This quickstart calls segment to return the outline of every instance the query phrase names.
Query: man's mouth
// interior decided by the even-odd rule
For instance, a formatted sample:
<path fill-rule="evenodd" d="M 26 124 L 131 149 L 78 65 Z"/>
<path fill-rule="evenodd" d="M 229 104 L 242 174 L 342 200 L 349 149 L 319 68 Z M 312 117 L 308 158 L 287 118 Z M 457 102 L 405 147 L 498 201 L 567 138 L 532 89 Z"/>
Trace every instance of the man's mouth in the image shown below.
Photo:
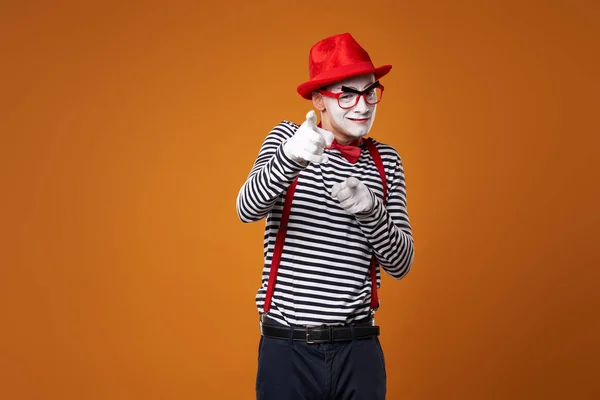
<path fill-rule="evenodd" d="M 348 116 L 348 119 L 355 123 L 364 124 L 368 122 L 369 118 L 349 118 Z"/>

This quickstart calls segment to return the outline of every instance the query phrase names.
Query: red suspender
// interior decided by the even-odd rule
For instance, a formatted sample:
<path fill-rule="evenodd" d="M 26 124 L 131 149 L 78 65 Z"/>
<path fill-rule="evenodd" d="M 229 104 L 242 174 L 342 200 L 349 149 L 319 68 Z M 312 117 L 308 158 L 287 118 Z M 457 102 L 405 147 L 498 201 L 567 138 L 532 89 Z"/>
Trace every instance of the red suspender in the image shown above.
<path fill-rule="evenodd" d="M 279 227 L 277 234 L 270 270 L 268 283 L 264 306 L 264 311 L 269 312 L 272 298 L 277 274 L 280 262 L 284 244 L 292 201 L 296 185 L 298 180 L 298 175 L 293 183 L 288 187 Z"/>
<path fill-rule="evenodd" d="M 384 205 L 387 201 L 387 182 L 384 168 L 382 160 L 378 151 L 376 147 L 368 137 L 365 142 L 370 153 L 374 161 L 380 175 L 382 181 L 383 187 L 383 193 Z M 376 262 L 374 254 L 371 260 L 371 266 L 370 270 L 372 287 L 371 304 L 371 309 L 373 310 L 377 309 L 379 304 L 377 287 L 376 274 Z"/>
<path fill-rule="evenodd" d="M 269 312 L 272 300 L 276 279 L 284 244 L 292 201 L 296 185 L 299 177 L 296 177 L 292 184 L 288 187 L 281 218 L 279 230 L 278 230 L 271 264 L 267 289 L 263 308 L 265 312 Z M 384 168 L 382 160 L 376 147 L 368 137 L 364 142 L 374 161 L 380 175 L 383 185 L 384 203 L 386 202 L 387 196 L 387 182 Z M 373 310 L 377 308 L 379 303 L 377 291 L 376 272 L 376 263 L 374 254 L 371 260 L 370 270 L 372 293 L 370 306 Z"/>

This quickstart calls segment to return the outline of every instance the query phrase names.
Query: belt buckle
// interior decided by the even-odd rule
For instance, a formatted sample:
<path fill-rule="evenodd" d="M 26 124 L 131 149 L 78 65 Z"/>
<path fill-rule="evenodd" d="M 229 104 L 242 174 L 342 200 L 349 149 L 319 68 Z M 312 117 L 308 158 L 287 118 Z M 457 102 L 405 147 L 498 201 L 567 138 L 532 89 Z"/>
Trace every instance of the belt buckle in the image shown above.
<path fill-rule="evenodd" d="M 307 325 L 306 330 L 305 339 L 307 344 L 312 344 L 316 342 L 314 341 L 309 340 L 310 334 L 310 327 L 308 326 Z"/>
<path fill-rule="evenodd" d="M 307 345 L 308 344 L 317 344 L 333 342 L 333 334 L 332 329 L 333 328 L 329 327 L 329 336 L 330 336 L 328 340 L 321 339 L 315 340 L 311 340 L 309 339 L 310 335 L 310 331 L 311 327 L 307 326 L 306 327 L 306 332 L 305 337 Z M 323 327 L 321 326 L 313 327 L 314 328 L 319 328 L 323 329 Z"/>

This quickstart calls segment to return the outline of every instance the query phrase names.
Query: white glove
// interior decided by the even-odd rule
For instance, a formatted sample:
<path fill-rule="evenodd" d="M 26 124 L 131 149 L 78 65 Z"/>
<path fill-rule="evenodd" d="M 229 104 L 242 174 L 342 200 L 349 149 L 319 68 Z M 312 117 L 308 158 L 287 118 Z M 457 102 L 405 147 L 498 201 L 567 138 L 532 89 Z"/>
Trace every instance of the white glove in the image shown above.
<path fill-rule="evenodd" d="M 313 109 L 306 114 L 306 121 L 301 124 L 295 133 L 284 145 L 283 149 L 286 155 L 295 161 L 306 165 L 310 162 L 319 163 L 323 163 L 328 161 L 328 157 L 322 153 L 326 146 L 330 146 L 333 141 L 334 137 L 333 133 L 316 126 L 316 115 Z"/>
<path fill-rule="evenodd" d="M 364 213 L 372 211 L 374 207 L 374 203 L 372 194 L 369 188 L 355 177 L 349 177 L 343 182 L 334 184 L 332 188 L 331 196 L 339 201 L 342 208 L 351 214 Z"/>

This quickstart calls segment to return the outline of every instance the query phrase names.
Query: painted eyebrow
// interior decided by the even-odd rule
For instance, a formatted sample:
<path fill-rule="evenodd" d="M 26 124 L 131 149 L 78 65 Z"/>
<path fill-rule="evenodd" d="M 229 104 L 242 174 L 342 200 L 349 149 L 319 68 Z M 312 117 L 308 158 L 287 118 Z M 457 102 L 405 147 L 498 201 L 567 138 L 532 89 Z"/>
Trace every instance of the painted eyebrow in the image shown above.
<path fill-rule="evenodd" d="M 379 85 L 379 81 L 375 81 L 375 82 L 370 83 L 366 88 L 361 91 L 360 91 L 354 87 L 343 86 L 341 87 L 341 91 L 346 92 L 357 93 L 364 92 Z"/>

